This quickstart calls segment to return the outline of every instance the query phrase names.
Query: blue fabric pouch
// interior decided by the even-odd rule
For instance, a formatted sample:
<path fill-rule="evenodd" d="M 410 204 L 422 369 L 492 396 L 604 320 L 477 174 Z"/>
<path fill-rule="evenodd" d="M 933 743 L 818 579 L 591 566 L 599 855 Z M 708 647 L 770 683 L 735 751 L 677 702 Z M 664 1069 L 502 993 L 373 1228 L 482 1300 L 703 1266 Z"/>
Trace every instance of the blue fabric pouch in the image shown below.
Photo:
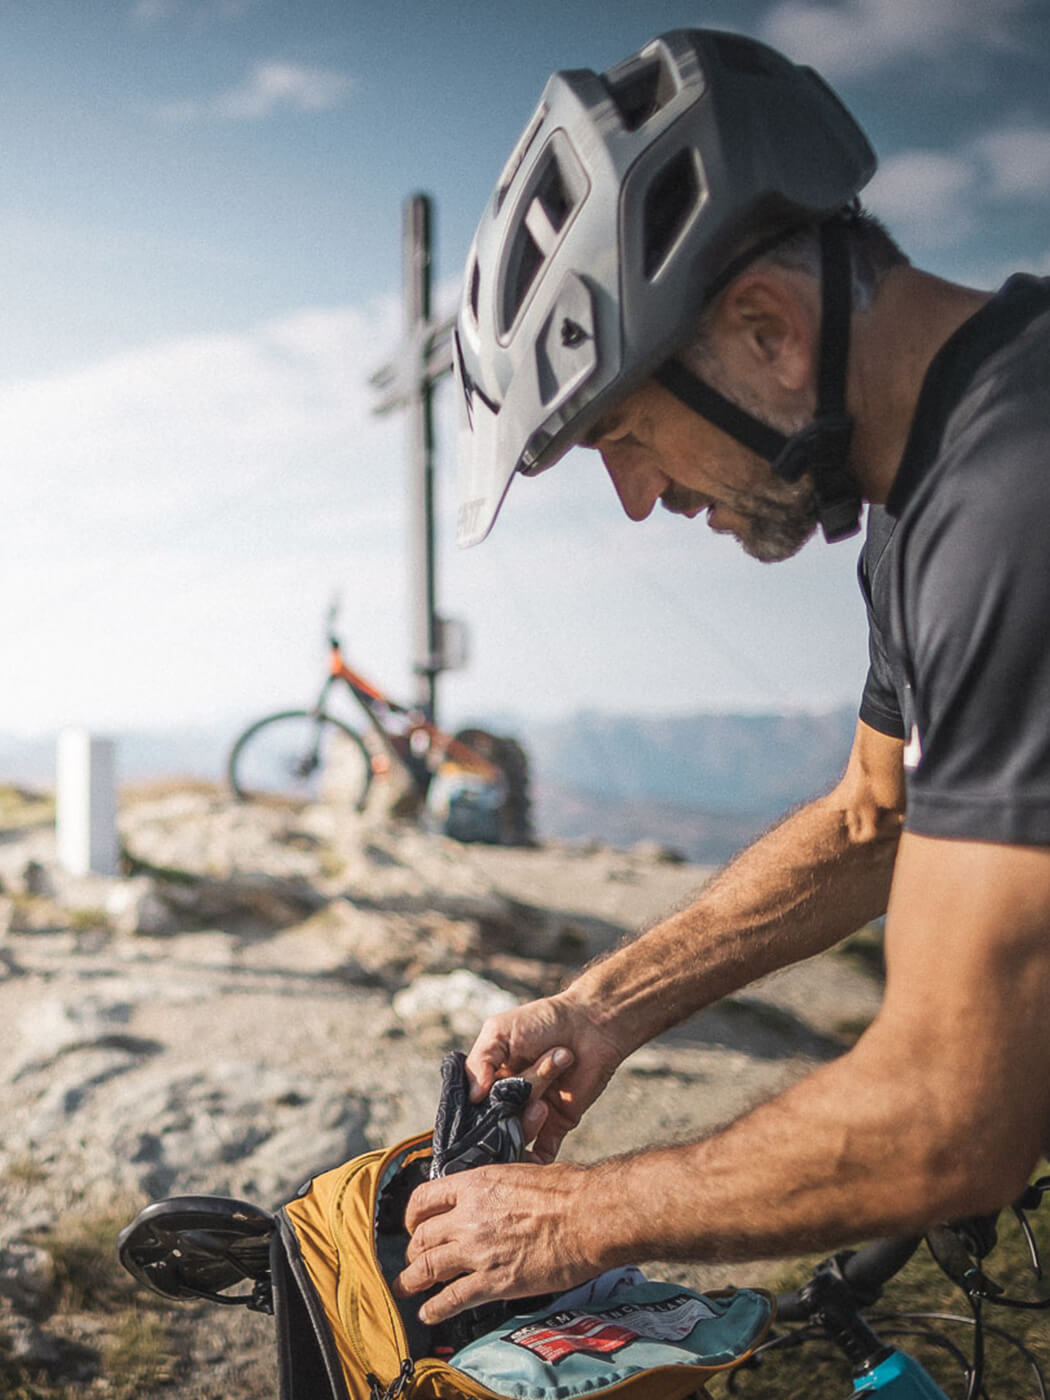
<path fill-rule="evenodd" d="M 773 1299 L 763 1292 L 744 1289 L 704 1295 L 672 1283 L 650 1281 L 619 1289 L 607 1299 L 571 1307 L 551 1307 L 509 1318 L 504 1324 L 467 1345 L 450 1358 L 449 1365 L 509 1400 L 563 1400 L 623 1386 L 640 1400 L 649 1392 L 645 1382 L 651 1379 L 653 1396 L 698 1389 L 705 1377 L 739 1364 L 766 1335 L 773 1318 Z M 679 1372 L 677 1385 L 667 1369 Z"/>

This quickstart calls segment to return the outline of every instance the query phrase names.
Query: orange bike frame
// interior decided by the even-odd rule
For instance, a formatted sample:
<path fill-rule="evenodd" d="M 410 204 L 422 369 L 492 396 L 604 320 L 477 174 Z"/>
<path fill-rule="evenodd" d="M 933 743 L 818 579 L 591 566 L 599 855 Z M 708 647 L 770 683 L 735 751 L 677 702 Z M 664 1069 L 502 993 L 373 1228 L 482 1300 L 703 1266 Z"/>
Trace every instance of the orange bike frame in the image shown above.
<path fill-rule="evenodd" d="M 386 742 L 392 744 L 392 737 L 385 728 L 376 710 L 380 706 L 392 713 L 404 717 L 411 735 L 418 733 L 426 734 L 427 751 L 447 759 L 489 781 L 498 782 L 502 776 L 500 769 L 472 747 L 443 731 L 429 721 L 418 711 L 404 707 L 391 699 L 344 662 L 338 641 L 331 641 L 330 678 L 344 681 L 350 688 Z"/>

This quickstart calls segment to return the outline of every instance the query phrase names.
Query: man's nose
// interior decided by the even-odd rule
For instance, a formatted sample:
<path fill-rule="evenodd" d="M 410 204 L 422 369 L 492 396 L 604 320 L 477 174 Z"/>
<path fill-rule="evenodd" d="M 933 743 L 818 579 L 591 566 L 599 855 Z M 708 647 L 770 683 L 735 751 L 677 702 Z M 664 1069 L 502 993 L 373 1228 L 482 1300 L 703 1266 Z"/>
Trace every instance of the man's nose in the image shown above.
<path fill-rule="evenodd" d="M 617 458 L 617 454 L 611 451 L 601 453 L 608 474 L 625 513 L 631 521 L 639 522 L 644 520 L 651 514 L 661 494 L 668 486 L 668 478 L 653 466 L 637 458 L 629 462 Z"/>

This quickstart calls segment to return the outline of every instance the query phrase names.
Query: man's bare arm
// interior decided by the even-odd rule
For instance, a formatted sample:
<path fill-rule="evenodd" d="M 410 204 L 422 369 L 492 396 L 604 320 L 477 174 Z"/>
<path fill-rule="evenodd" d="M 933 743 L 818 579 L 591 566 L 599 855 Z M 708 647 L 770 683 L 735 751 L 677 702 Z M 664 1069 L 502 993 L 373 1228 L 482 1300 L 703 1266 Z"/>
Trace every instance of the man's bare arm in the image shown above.
<path fill-rule="evenodd" d="M 708 1140 L 586 1167 L 489 1168 L 423 1187 L 410 1202 L 409 1223 L 414 1232 L 402 1288 L 411 1293 L 436 1281 L 455 1280 L 426 1306 L 430 1321 L 493 1296 L 516 1296 L 572 1283 L 612 1264 L 667 1256 L 703 1260 L 757 1258 L 822 1249 L 1001 1207 L 1018 1194 L 1043 1149 L 1050 1126 L 1050 1015 L 1050 850 L 906 836 L 901 844 L 887 926 L 888 989 L 882 1013 L 853 1050 Z"/>
<path fill-rule="evenodd" d="M 480 1098 L 503 1067 L 519 1072 L 559 1045 L 570 1050 L 575 1061 L 534 1109 L 538 1157 L 552 1160 L 565 1134 L 600 1093 L 618 1064 L 639 1045 L 701 1008 L 770 971 L 822 950 L 885 911 L 903 810 L 902 744 L 860 723 L 846 772 L 836 789 L 793 814 L 737 858 L 687 907 L 589 968 L 558 996 L 531 1003 L 485 1022 L 467 1061 Z"/>
<path fill-rule="evenodd" d="M 822 951 L 886 910 L 904 807 L 901 743 L 860 723 L 845 776 L 833 791 L 791 815 L 728 865 L 689 907 L 665 920 L 614 955 L 584 971 L 571 986 L 572 995 L 587 1004 L 600 1024 L 615 1022 L 620 1040 L 632 1049 L 700 1009 L 769 972 Z"/>

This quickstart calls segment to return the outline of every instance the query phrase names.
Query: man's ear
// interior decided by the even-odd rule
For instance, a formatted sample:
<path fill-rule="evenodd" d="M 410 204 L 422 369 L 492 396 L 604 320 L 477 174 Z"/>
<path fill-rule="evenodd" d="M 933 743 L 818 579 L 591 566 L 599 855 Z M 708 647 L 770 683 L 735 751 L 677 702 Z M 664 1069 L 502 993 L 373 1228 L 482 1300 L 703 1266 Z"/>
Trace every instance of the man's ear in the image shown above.
<path fill-rule="evenodd" d="M 811 384 L 818 355 L 820 315 L 819 292 L 813 280 L 802 273 L 778 269 L 777 273 L 758 271 L 743 273 L 724 293 L 718 319 L 733 351 L 730 357 L 741 356 L 739 363 L 764 376 L 771 376 L 780 388 L 796 392 Z"/>

